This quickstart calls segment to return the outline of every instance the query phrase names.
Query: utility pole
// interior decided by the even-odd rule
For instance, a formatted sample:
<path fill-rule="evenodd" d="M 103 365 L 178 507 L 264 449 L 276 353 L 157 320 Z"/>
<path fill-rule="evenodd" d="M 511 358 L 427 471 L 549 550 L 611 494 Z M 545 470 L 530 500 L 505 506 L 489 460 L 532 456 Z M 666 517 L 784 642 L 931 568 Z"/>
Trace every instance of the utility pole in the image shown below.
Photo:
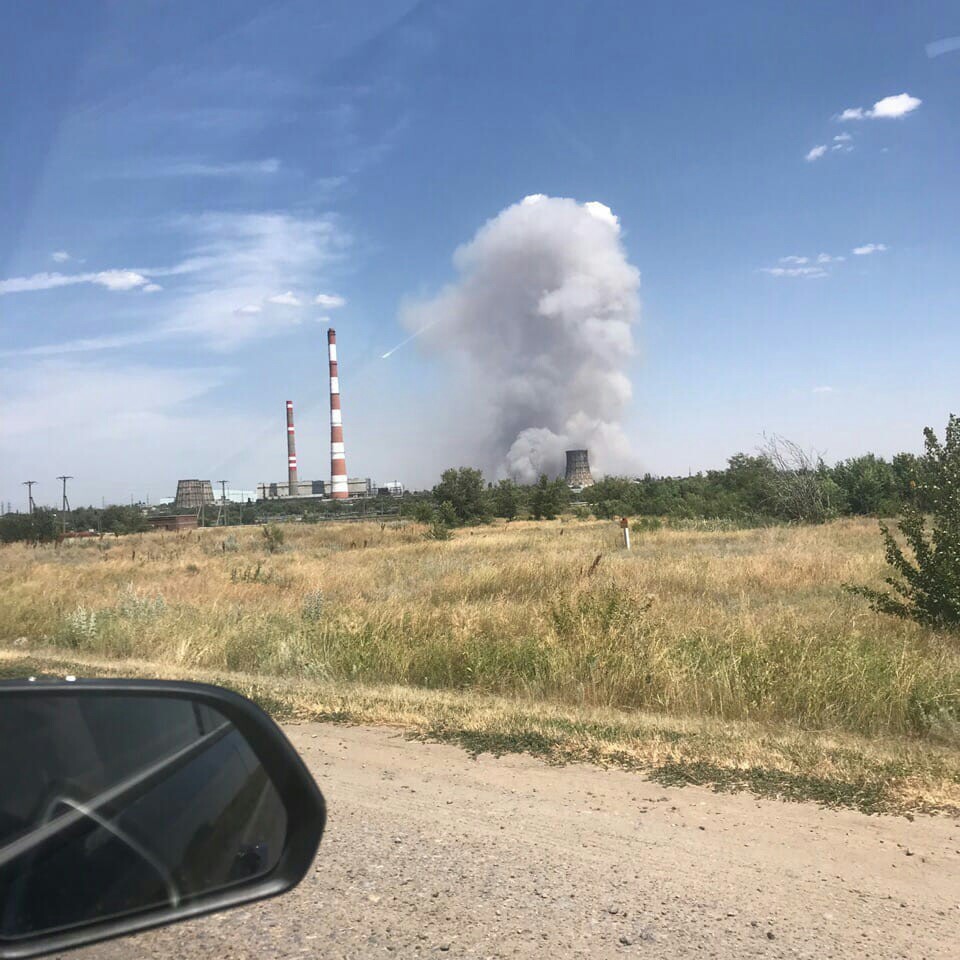
<path fill-rule="evenodd" d="M 218 525 L 227 525 L 227 511 L 226 484 L 230 481 L 226 480 L 220 480 L 216 481 L 221 485 L 221 508 L 218 514 Z"/>
<path fill-rule="evenodd" d="M 32 494 L 32 488 L 38 481 L 24 481 L 23 485 L 27 486 L 28 490 L 28 513 L 33 514 L 35 510 L 35 503 Z"/>
<path fill-rule="evenodd" d="M 63 485 L 62 502 L 62 530 L 65 535 L 67 524 L 67 515 L 70 509 L 69 501 L 67 495 L 67 481 L 74 478 L 70 475 L 61 475 L 56 478 L 62 481 Z"/>

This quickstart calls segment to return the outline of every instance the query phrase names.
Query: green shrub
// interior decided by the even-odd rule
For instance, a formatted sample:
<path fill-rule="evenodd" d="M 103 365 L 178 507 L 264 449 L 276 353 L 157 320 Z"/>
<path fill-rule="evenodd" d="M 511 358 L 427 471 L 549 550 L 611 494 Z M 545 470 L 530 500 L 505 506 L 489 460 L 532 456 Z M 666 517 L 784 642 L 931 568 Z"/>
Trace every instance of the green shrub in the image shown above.
<path fill-rule="evenodd" d="M 897 526 L 913 555 L 909 556 L 885 523 L 880 524 L 887 561 L 894 573 L 885 579 L 894 592 L 890 593 L 862 586 L 848 587 L 851 591 L 867 598 L 874 610 L 939 628 L 960 629 L 960 418 L 951 414 L 946 428 L 945 441 L 941 443 L 931 428 L 924 429 L 925 452 L 922 458 L 922 495 L 931 508 L 930 530 L 928 534 L 926 517 L 915 507 L 907 505 Z"/>
<path fill-rule="evenodd" d="M 139 593 L 131 583 L 120 589 L 116 611 L 123 618 L 137 620 L 150 620 L 161 616 L 166 612 L 167 604 L 161 593 L 151 597 Z"/>

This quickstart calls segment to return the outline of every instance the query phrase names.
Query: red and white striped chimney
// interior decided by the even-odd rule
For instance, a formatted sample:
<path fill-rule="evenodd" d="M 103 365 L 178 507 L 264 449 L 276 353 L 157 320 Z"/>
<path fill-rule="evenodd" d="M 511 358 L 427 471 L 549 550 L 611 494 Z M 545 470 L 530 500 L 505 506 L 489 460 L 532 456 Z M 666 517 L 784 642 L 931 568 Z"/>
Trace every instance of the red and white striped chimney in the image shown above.
<path fill-rule="evenodd" d="M 297 461 L 295 446 L 295 436 L 293 414 L 293 403 L 289 399 L 286 403 L 288 460 L 288 496 L 296 496 L 298 492 L 297 485 L 298 480 Z"/>
<path fill-rule="evenodd" d="M 331 327 L 328 332 L 331 426 L 331 498 L 336 499 L 348 499 L 348 488 L 343 437 L 343 433 L 335 330 Z"/>

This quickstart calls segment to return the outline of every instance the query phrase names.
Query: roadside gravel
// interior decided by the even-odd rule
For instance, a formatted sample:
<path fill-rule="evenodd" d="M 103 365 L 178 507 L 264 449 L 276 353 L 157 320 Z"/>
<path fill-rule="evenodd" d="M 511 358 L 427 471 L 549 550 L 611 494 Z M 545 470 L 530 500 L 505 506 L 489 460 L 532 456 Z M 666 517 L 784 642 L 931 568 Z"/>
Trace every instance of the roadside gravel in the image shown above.
<path fill-rule="evenodd" d="M 635 773 L 584 766 L 553 767 L 523 755 L 470 757 L 455 746 L 414 742 L 389 729 L 300 724 L 284 728 L 320 783 L 329 805 L 328 828 L 314 867 L 302 885 L 285 897 L 67 955 L 82 960 L 146 957 L 209 958 L 505 957 L 814 958 L 956 958 L 960 940 L 960 822 L 946 817 L 879 817 L 689 788 L 661 788 Z"/>

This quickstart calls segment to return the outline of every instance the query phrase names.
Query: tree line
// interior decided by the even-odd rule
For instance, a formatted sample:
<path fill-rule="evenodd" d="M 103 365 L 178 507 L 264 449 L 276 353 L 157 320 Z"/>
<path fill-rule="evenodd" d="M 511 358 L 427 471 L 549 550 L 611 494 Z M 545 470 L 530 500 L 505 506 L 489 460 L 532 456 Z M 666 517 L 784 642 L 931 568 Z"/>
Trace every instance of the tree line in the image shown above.
<path fill-rule="evenodd" d="M 684 477 L 607 477 L 575 494 L 561 480 L 542 475 L 536 483 L 525 485 L 509 480 L 486 484 L 481 471 L 466 466 L 444 470 L 440 482 L 427 494 L 417 495 L 413 504 L 406 503 L 405 512 L 424 522 L 454 526 L 501 518 L 550 519 L 569 511 L 603 519 L 622 516 L 729 520 L 745 526 L 784 522 L 821 522 L 841 516 L 894 517 L 909 506 L 925 512 L 931 505 L 924 458 L 906 452 L 889 459 L 872 454 L 846 459 L 832 466 L 808 454 L 789 441 L 774 437 L 755 455 L 739 453 L 729 459 L 724 469 L 711 470 Z"/>
<path fill-rule="evenodd" d="M 674 519 L 719 519 L 746 526 L 785 522 L 821 522 L 840 516 L 898 517 L 908 507 L 924 512 L 931 508 L 926 459 L 904 452 L 888 460 L 871 453 L 829 465 L 782 438 L 773 438 L 756 454 L 739 453 L 729 459 L 725 468 L 678 477 L 607 477 L 574 495 L 562 479 L 543 475 L 532 485 L 512 481 L 486 482 L 481 471 L 467 466 L 447 469 L 432 490 L 404 495 L 404 499 L 376 498 L 363 502 L 364 511 L 375 515 L 400 510 L 401 514 L 441 529 L 502 518 L 552 519 L 567 512 L 604 519 L 623 516 Z M 249 524 L 292 511 L 306 521 L 359 509 L 354 503 L 302 500 L 294 504 L 281 500 L 229 505 L 228 522 Z M 135 533 L 150 529 L 143 508 L 114 504 L 103 509 L 80 507 L 70 512 L 69 529 L 115 534 Z M 10 514 L 0 517 L 0 542 L 53 540 L 63 530 L 60 512 L 39 507 L 33 514 Z"/>

